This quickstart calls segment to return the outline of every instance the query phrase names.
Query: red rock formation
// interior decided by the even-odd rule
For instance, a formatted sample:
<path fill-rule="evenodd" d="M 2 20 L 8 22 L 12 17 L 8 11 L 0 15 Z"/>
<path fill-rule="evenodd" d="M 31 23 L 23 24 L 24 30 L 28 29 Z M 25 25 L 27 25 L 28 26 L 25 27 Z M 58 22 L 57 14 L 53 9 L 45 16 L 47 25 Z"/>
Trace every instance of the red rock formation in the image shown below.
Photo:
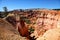
<path fill-rule="evenodd" d="M 34 26 L 35 30 L 34 33 L 35 35 L 34 36 L 38 37 L 38 36 L 43 35 L 45 33 L 45 31 L 49 30 L 49 29 L 52 29 L 57 27 L 57 24 L 60 24 L 60 16 L 59 16 L 60 15 L 60 11 L 54 11 L 54 10 L 35 10 L 31 12 L 27 12 L 25 13 L 25 12 L 22 12 L 20 14 L 22 14 L 22 15 L 20 15 L 21 17 L 25 17 L 25 16 L 30 19 L 29 19 L 32 22 L 32 27 L 33 27 L 33 24 L 35 21 L 36 23 L 34 24 L 35 26 Z M 16 25 L 16 27 L 18 30 L 21 36 L 29 38 L 29 32 L 28 32 L 28 27 L 27 26 L 25 26 L 25 24 L 23 20 L 20 20 L 16 22 L 15 26 Z M 19 12 L 16 12 L 17 15 Z M 18 18 L 16 18 L 17 20 Z M 31 14 L 31 13 L 33 13 Z M 59 19 L 59 21 L 58 20 Z M 15 13 L 15 12 L 14 12 Z M 27 15 L 27 16 L 26 15 Z M 31 26 L 31 25 L 30 26 Z"/>

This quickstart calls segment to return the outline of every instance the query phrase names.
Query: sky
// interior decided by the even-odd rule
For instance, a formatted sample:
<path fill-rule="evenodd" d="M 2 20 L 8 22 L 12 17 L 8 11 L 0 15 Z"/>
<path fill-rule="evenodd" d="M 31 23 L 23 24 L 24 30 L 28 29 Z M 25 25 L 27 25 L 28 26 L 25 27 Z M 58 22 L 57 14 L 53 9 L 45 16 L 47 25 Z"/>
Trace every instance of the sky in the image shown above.
<path fill-rule="evenodd" d="M 24 9 L 37 8 L 43 8 L 52 9 L 56 9 L 60 8 L 60 0 L 0 0 L 0 11 L 3 11 L 3 7 L 7 7 L 8 10 L 20 9 Z"/>

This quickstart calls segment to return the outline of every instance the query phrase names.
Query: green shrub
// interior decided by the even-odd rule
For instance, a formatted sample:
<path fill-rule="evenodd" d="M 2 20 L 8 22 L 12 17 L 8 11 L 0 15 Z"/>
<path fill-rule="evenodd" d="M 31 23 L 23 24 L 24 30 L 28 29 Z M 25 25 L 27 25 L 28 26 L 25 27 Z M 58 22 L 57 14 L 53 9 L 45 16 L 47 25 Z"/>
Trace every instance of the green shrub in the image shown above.
<path fill-rule="evenodd" d="M 29 19 L 25 19 L 25 21 L 27 24 L 31 24 L 30 20 Z"/>
<path fill-rule="evenodd" d="M 21 20 L 24 20 L 27 24 L 31 24 L 31 22 L 28 18 L 24 17 L 21 17 Z"/>
<path fill-rule="evenodd" d="M 29 30 L 30 33 L 33 33 L 34 31 L 35 30 L 31 27 Z"/>

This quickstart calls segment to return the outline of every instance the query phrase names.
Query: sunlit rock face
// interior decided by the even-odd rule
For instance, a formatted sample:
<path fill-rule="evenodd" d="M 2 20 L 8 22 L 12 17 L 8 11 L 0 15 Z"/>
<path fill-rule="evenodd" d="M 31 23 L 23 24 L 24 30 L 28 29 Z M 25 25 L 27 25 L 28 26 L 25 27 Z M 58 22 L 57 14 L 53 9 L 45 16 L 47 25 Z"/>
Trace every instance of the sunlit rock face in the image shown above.
<path fill-rule="evenodd" d="M 26 23 L 26 26 L 30 28 L 31 26 L 36 29 L 35 30 L 34 33 L 31 34 L 31 37 L 35 36 L 35 38 L 37 38 L 37 40 L 46 40 L 42 36 L 45 35 L 46 31 L 51 30 L 53 32 L 51 29 L 60 28 L 60 11 L 53 11 L 53 10 L 33 10 L 32 12 L 27 11 L 27 12 L 19 12 L 17 11 L 17 12 L 13 12 L 12 15 L 9 14 L 10 16 L 14 16 L 14 14 L 17 20 L 19 19 L 19 17 L 27 17 L 31 21 L 31 24 L 29 24 L 29 25 Z M 16 17 L 17 15 L 15 15 L 15 13 L 21 16 Z M 18 40 L 18 38 L 20 38 L 20 37 L 17 37 L 14 35 L 14 38 L 16 37 L 17 39 Z M 11 33 L 7 33 L 7 34 L 11 34 Z M 10 35 L 8 35 L 6 38 Z M 35 23 L 34 25 L 33 23 Z M 54 35 L 56 35 L 53 33 Z M 21 14 L 23 14 L 21 15 Z M 50 31 L 49 32 L 50 33 Z M 48 37 L 48 35 L 47 36 Z M 54 40 L 56 40 L 54 39 Z M 28 26 L 27 25 L 28 25 Z M 6 33 L 6 32 L 5 32 Z M 14 34 L 14 33 L 13 33 Z M 51 35 L 51 34 L 50 34 Z M 51 36 L 50 36 L 51 37 Z M 53 37 L 54 37 L 54 36 Z M 12 38 L 13 39 L 13 38 Z M 15 40 L 15 39 L 14 39 Z M 23 39 L 24 40 L 24 39 Z M 50 40 L 51 40 L 51 39 Z"/>
<path fill-rule="evenodd" d="M 57 26 L 57 24 L 58 18 L 57 20 L 58 16 L 57 15 L 48 13 L 49 14 L 44 14 L 44 13 L 40 15 L 44 15 L 42 16 L 41 17 L 37 19 L 37 25 L 41 27 L 42 27 L 47 30 L 53 28 Z"/>
<path fill-rule="evenodd" d="M 36 39 L 37 38 L 40 36 L 41 36 L 48 30 L 56 28 L 60 28 L 60 15 L 59 17 L 60 14 L 56 11 L 52 11 L 44 12 L 44 11 L 40 13 L 40 16 L 36 15 L 38 16 L 38 18 L 36 22 L 35 30 L 34 33 L 31 34 L 32 36 L 34 34 Z"/>
<path fill-rule="evenodd" d="M 51 29 L 45 32 L 43 36 L 41 37 L 42 36 L 38 36 L 40 37 L 35 40 L 60 40 L 60 28 L 54 28 L 56 29 Z"/>

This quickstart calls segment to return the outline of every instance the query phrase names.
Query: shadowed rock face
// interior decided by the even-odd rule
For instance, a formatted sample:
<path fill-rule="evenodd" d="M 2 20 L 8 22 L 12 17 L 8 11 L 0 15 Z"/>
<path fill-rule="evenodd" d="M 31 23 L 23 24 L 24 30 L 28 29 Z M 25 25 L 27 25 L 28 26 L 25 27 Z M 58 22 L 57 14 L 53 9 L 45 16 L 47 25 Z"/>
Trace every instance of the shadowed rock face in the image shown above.
<path fill-rule="evenodd" d="M 0 40 L 25 40 L 25 38 L 23 38 L 19 35 L 18 31 L 14 29 L 12 25 L 5 20 L 1 19 L 0 20 Z"/>
<path fill-rule="evenodd" d="M 11 24 L 12 24 L 15 29 L 18 30 L 19 34 L 23 37 L 25 37 L 30 40 L 33 40 L 32 36 L 31 38 L 30 36 L 30 32 L 28 30 L 28 26 L 27 28 L 24 22 L 26 22 L 24 20 L 20 20 L 20 17 L 18 21 L 14 16 L 10 16 L 6 18 L 7 21 Z"/>

